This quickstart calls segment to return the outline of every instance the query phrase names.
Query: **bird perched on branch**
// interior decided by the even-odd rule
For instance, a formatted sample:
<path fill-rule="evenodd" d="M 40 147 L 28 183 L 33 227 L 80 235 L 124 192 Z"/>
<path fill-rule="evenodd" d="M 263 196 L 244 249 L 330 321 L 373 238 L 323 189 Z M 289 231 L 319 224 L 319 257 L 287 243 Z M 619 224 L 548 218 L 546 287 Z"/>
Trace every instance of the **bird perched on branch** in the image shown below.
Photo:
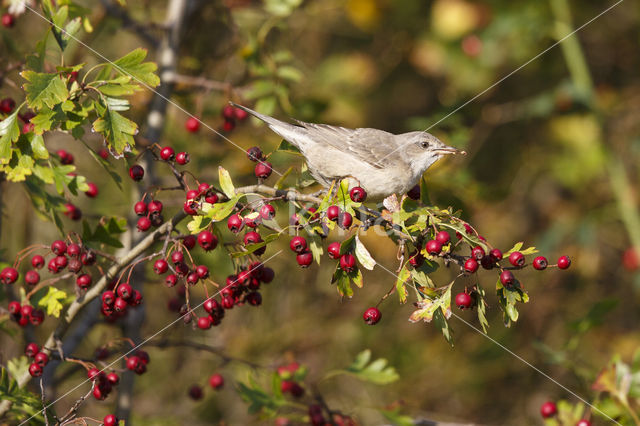
<path fill-rule="evenodd" d="M 423 131 L 415 131 L 396 135 L 382 130 L 371 128 L 362 128 L 352 129 L 324 124 L 315 124 L 295 120 L 295 124 L 288 123 L 260 113 L 241 105 L 231 103 L 234 107 L 239 108 L 265 122 L 274 132 L 299 149 L 305 158 L 310 172 L 315 179 L 325 187 L 329 187 L 333 181 L 349 178 L 350 187 L 359 185 L 365 189 L 369 199 L 382 199 L 394 194 L 404 194 L 414 186 L 429 167 L 446 154 L 465 154 L 465 152 L 446 145 L 433 135 Z"/>

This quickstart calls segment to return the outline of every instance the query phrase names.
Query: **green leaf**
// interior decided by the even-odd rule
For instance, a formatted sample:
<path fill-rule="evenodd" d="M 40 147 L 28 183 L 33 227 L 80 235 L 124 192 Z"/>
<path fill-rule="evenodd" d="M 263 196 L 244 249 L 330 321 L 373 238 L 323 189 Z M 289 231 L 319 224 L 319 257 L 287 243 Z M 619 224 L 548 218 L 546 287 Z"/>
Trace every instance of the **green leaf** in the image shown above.
<path fill-rule="evenodd" d="M 308 239 L 309 241 L 309 247 L 313 255 L 314 260 L 317 264 L 321 264 L 321 258 L 324 251 L 323 250 L 322 240 L 320 236 L 315 233 L 309 233 Z"/>
<path fill-rule="evenodd" d="M 93 122 L 93 130 L 103 135 L 106 140 L 113 151 L 119 155 L 123 154 L 126 149 L 130 149 L 135 143 L 133 137 L 137 132 L 137 124 L 126 118 L 117 112 L 108 108 L 104 108 L 104 112 L 98 119 Z"/>
<path fill-rule="evenodd" d="M 52 286 L 50 286 L 46 295 L 38 302 L 38 306 L 40 306 L 46 309 L 48 315 L 52 315 L 57 318 L 60 316 L 61 311 L 63 307 L 63 303 L 67 298 L 67 293 Z"/>
<path fill-rule="evenodd" d="M 45 106 L 52 108 L 57 104 L 61 103 L 67 99 L 69 95 L 65 82 L 57 73 L 39 73 L 28 70 L 22 72 L 21 75 L 28 82 L 24 84 L 24 89 L 26 93 L 26 99 L 29 106 L 37 110 Z"/>
<path fill-rule="evenodd" d="M 353 291 L 350 284 L 350 279 L 349 275 L 338 266 L 337 266 L 332 279 L 332 283 L 336 283 L 337 289 L 339 294 L 344 297 L 345 296 L 351 298 L 353 295 Z"/>
<path fill-rule="evenodd" d="M 303 73 L 297 68 L 289 65 L 285 65 L 278 68 L 276 72 L 277 76 L 283 79 L 288 80 L 295 82 L 299 82 L 303 77 Z"/>
<path fill-rule="evenodd" d="M 274 185 L 275 190 L 276 189 L 282 189 L 284 185 L 285 179 L 291 174 L 295 167 L 291 166 L 290 166 L 285 173 L 282 174 Z"/>
<path fill-rule="evenodd" d="M 7 363 L 7 370 L 12 377 L 17 380 L 21 377 L 28 373 L 30 362 L 28 358 L 24 355 L 17 358 L 10 359 Z"/>
<path fill-rule="evenodd" d="M 44 145 L 44 141 L 43 136 L 31 133 L 27 135 L 28 140 L 29 139 L 34 158 L 39 159 L 45 159 L 49 158 L 49 153 Z"/>
<path fill-rule="evenodd" d="M 154 62 L 143 62 L 147 55 L 147 49 L 138 48 L 114 62 L 115 67 L 120 73 L 131 76 L 135 80 L 151 87 L 157 87 L 160 83 L 160 79 L 155 73 L 157 66 Z"/>
<path fill-rule="evenodd" d="M 235 192 L 235 188 L 232 182 L 229 172 L 225 169 L 219 165 L 219 181 L 221 188 L 225 194 L 229 199 L 234 198 L 236 194 Z"/>
<path fill-rule="evenodd" d="M 229 200 L 225 202 L 213 204 L 204 203 L 202 209 L 206 214 L 204 215 L 212 220 L 212 221 L 217 222 L 224 220 L 228 216 L 229 216 L 235 207 L 238 202 L 245 194 L 241 194 L 233 197 Z"/>
<path fill-rule="evenodd" d="M 17 141 L 20 135 L 20 128 L 17 121 L 18 112 L 20 108 L 16 108 L 16 110 L 10 115 L 0 122 L 0 164 L 7 164 L 11 156 L 11 144 L 16 141 Z"/>
<path fill-rule="evenodd" d="M 96 242 L 118 248 L 122 248 L 123 245 L 119 239 L 114 236 L 123 233 L 127 230 L 127 221 L 123 218 L 115 218 L 111 217 L 107 223 L 97 225 L 94 231 L 91 231 L 87 222 L 83 220 L 83 234 L 82 239 L 86 242 Z"/>
<path fill-rule="evenodd" d="M 276 151 L 291 153 L 291 154 L 303 156 L 300 150 L 295 146 L 289 142 L 285 140 L 282 140 L 276 149 Z"/>
<path fill-rule="evenodd" d="M 29 391 L 25 388 L 20 388 L 16 380 L 10 376 L 9 372 L 4 367 L 0 367 L 0 400 L 3 401 L 5 400 L 13 402 L 11 417 L 12 416 L 23 419 L 35 415 L 34 423 L 41 424 L 45 423 L 42 417 L 38 413 L 42 410 L 42 405 L 39 396 Z M 10 419 L 9 415 L 2 419 Z M 26 365 L 28 370 L 29 365 L 28 361 Z"/>
<path fill-rule="evenodd" d="M 399 297 L 400 303 L 406 303 L 407 299 L 407 291 L 405 286 L 410 277 L 410 272 L 407 267 L 407 263 L 405 263 L 398 276 L 396 283 L 396 291 Z"/>
<path fill-rule="evenodd" d="M 352 364 L 345 369 L 329 373 L 329 376 L 343 373 L 351 375 L 361 380 L 381 385 L 391 383 L 399 379 L 399 376 L 394 367 L 388 365 L 388 361 L 383 358 L 379 358 L 371 362 L 369 362 L 371 358 L 371 351 L 367 349 L 358 355 Z"/>
<path fill-rule="evenodd" d="M 397 426 L 413 426 L 417 423 L 409 416 L 401 414 L 399 408 L 391 410 L 387 410 L 381 409 L 380 412 L 392 425 Z"/>
<path fill-rule="evenodd" d="M 360 263 L 363 267 L 369 270 L 373 270 L 374 266 L 376 265 L 376 261 L 372 257 L 366 248 L 359 239 L 356 233 L 355 238 L 355 253 L 356 257 Z"/>
<path fill-rule="evenodd" d="M 363 286 L 363 277 L 361 272 L 360 269 L 356 268 L 353 272 L 349 273 L 349 277 L 358 288 L 362 288 Z"/>
<path fill-rule="evenodd" d="M 489 327 L 489 324 L 486 315 L 487 304 L 485 300 L 485 292 L 483 288 L 478 285 L 476 289 L 475 293 L 477 297 L 477 313 L 478 319 L 482 327 L 484 333 L 486 334 Z"/>
<path fill-rule="evenodd" d="M 283 397 L 271 396 L 250 378 L 249 383 L 247 384 L 239 382 L 237 386 L 237 390 L 243 400 L 249 404 L 248 413 L 254 414 L 263 411 L 270 413 L 275 413 L 279 408 L 287 403 Z"/>

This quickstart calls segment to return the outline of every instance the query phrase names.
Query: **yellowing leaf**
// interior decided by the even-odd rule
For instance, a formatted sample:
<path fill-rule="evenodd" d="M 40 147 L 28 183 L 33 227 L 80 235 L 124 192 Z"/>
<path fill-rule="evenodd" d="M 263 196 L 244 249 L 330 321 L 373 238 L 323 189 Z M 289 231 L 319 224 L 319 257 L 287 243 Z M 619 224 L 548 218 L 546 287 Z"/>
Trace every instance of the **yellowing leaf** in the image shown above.
<path fill-rule="evenodd" d="M 229 172 L 225 169 L 219 165 L 219 182 L 222 189 L 226 196 L 231 199 L 235 196 L 235 189 L 230 176 Z"/>
<path fill-rule="evenodd" d="M 137 132 L 137 124 L 128 119 L 117 112 L 106 107 L 101 117 L 94 121 L 93 126 L 93 130 L 103 135 L 112 150 L 119 154 L 121 154 L 135 144 L 133 137 Z"/>
<path fill-rule="evenodd" d="M 359 239 L 356 233 L 355 238 L 355 254 L 358 260 L 363 267 L 369 270 L 373 270 L 374 266 L 376 265 L 376 261 L 372 257 L 366 248 Z"/>
<path fill-rule="evenodd" d="M 38 305 L 46 309 L 48 315 L 52 315 L 57 318 L 60 316 L 61 311 L 63 307 L 63 303 L 67 297 L 67 293 L 54 287 L 49 287 L 47 294 L 43 296 L 38 303 Z"/>
<path fill-rule="evenodd" d="M 29 106 L 35 109 L 39 109 L 45 106 L 52 108 L 57 104 L 61 103 L 67 99 L 69 94 L 65 83 L 58 73 L 39 73 L 27 70 L 22 72 L 20 75 L 28 81 L 24 85 L 24 89 L 26 93 L 26 99 Z"/>

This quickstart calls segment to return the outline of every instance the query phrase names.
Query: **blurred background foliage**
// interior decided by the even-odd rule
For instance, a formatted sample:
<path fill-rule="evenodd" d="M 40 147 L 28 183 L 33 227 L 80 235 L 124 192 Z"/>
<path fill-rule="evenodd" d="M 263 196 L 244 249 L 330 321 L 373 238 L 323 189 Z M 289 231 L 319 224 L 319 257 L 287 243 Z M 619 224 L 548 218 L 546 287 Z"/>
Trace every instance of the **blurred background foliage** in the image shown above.
<path fill-rule="evenodd" d="M 517 240 L 537 247 L 551 259 L 570 254 L 574 264 L 567 273 L 526 271 L 518 275 L 531 297 L 513 328 L 503 328 L 496 299 L 489 290 L 489 335 L 588 400 L 595 395 L 590 386 L 599 371 L 615 353 L 628 362 L 640 342 L 638 334 L 640 277 L 632 246 L 640 247 L 637 192 L 640 139 L 639 8 L 635 2 L 624 2 L 516 73 L 510 73 L 613 3 L 596 1 L 335 0 L 191 1 L 179 56 L 178 73 L 217 83 L 204 87 L 177 82 L 173 100 L 215 128 L 221 127 L 220 109 L 231 99 L 277 116 L 356 127 L 375 127 L 394 132 L 428 129 L 447 143 L 468 150 L 467 157 L 443 160 L 426 173 L 433 204 L 460 209 L 487 239 L 505 251 Z M 249 359 L 270 368 L 294 360 L 309 366 L 309 380 L 319 379 L 324 372 L 347 364 L 365 347 L 397 368 L 401 380 L 383 387 L 361 384 L 350 378 L 334 378 L 317 384 L 329 403 L 369 425 L 385 422 L 376 409 L 391 403 L 412 416 L 490 424 L 541 424 L 538 409 L 543 400 L 572 397 L 480 334 L 454 318 L 455 348 L 451 348 L 435 327 L 407 322 L 412 307 L 389 298 L 382 304 L 383 320 L 376 327 L 365 326 L 360 317 L 365 308 L 375 304 L 396 279 L 389 274 L 365 272 L 365 286 L 350 300 L 340 300 L 329 280 L 333 269 L 327 264 L 299 271 L 289 251 L 270 262 L 277 274 L 259 309 L 233 309 L 220 327 L 204 333 L 179 324 L 165 332 L 166 338 L 189 338 L 222 348 L 228 355 Z M 196 403 L 186 397 L 190 385 L 205 381 L 214 370 L 245 380 L 248 371 L 232 363 L 223 367 L 219 358 L 192 349 L 171 351 L 150 347 L 153 368 L 136 382 L 134 424 L 246 424 L 260 422 L 229 387 Z M 231 171 L 236 185 L 253 183 L 252 165 L 241 151 L 205 129 L 193 135 L 184 130 L 185 114 L 170 106 L 162 144 L 191 152 L 189 171 L 213 182 L 219 163 Z M 20 185 L 2 184 L 2 257 L 7 261 L 20 247 L 56 238 L 55 227 L 36 218 Z M 157 50 L 103 8 L 109 1 L 84 0 L 94 32 L 81 34 L 84 42 L 111 59 L 139 46 L 149 47 L 152 61 Z M 76 156 L 79 173 L 98 183 L 101 193 L 96 200 L 77 198 L 82 210 L 97 215 L 127 215 L 131 207 L 128 178 L 123 191 L 91 166 L 81 145 L 66 136 L 48 139 L 49 149 L 65 148 Z M 29 51 L 30 39 L 47 31 L 41 19 L 27 11 L 12 30 L 2 30 L 2 56 L 20 58 Z M 147 318 L 142 335 L 150 335 L 176 316 L 165 307 L 175 293 L 150 276 L 145 292 Z M 280 140 L 258 123 L 248 122 L 225 135 L 245 149 L 255 144 L 273 151 Z M 125 13 L 158 35 L 167 1 L 129 1 Z M 380 263 L 395 271 L 397 250 L 391 242 L 372 233 L 362 239 Z M 101 341 L 118 335 L 117 327 L 99 323 L 86 338 L 76 354 L 90 356 Z M 66 63 L 101 61 L 84 47 L 74 42 L 65 54 Z M 132 99 L 134 120 L 142 125 L 151 93 L 144 91 Z M 219 281 L 232 270 L 228 260 L 219 252 L 206 256 L 218 266 L 211 272 Z M 276 152 L 270 159 L 278 170 L 301 165 L 299 157 Z M 82 408 L 94 418 L 109 411 L 110 403 L 90 402 Z M 7 359 L 21 352 L 23 345 L 1 336 Z M 67 377 L 60 390 L 76 385 L 83 372 L 59 373 Z M 441 267 L 433 279 L 442 286 L 452 278 L 453 272 Z M 20 91 L 5 80 L 1 95 L 20 99 Z M 183 200 L 168 193 L 160 198 L 177 211 Z M 480 283 L 491 290 L 495 276 L 479 273 Z M 456 288 L 475 284 L 471 278 L 457 282 Z M 88 134 L 87 141 L 99 148 L 99 138 Z M 473 312 L 459 314 L 475 324 Z M 110 160 L 125 174 L 125 164 Z M 264 258 L 277 251 L 271 245 Z"/>

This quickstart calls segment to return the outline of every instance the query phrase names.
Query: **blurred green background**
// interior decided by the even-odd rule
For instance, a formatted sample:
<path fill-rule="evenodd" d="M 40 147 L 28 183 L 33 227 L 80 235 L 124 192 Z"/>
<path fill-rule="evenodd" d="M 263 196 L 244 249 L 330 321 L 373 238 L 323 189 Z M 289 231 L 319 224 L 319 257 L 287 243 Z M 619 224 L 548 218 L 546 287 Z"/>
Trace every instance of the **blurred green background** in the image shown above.
<path fill-rule="evenodd" d="M 274 115 L 352 127 L 363 126 L 398 132 L 428 128 L 444 142 L 467 150 L 467 157 L 443 160 L 426 173 L 433 204 L 458 209 L 493 244 L 506 251 L 518 240 L 537 247 L 552 261 L 564 253 L 573 259 L 571 270 L 527 271 L 518 275 L 531 297 L 513 328 L 504 329 L 493 291 L 495 275 L 481 272 L 478 278 L 489 294 L 490 336 L 587 399 L 593 396 L 590 385 L 598 372 L 615 353 L 628 360 L 640 342 L 638 334 L 640 277 L 630 246 L 640 246 L 637 191 L 640 144 L 639 8 L 636 2 L 626 1 L 457 111 L 456 109 L 613 4 L 599 1 L 328 0 L 316 1 L 276 0 L 190 1 L 179 53 L 178 73 L 226 83 L 223 90 L 207 90 L 185 84 L 176 85 L 173 100 L 217 129 L 221 124 L 220 110 L 230 98 Z M 263 305 L 258 309 L 247 307 L 230 310 L 221 326 L 204 333 L 179 323 L 162 334 L 168 338 L 187 338 L 219 347 L 227 354 L 272 368 L 293 359 L 309 367 L 312 382 L 329 370 L 346 365 L 362 350 L 371 347 L 374 357 L 387 357 L 402 379 L 383 388 L 346 378 L 329 379 L 317 385 L 330 404 L 370 425 L 385 422 L 376 409 L 397 402 L 404 413 L 417 417 L 484 424 L 540 424 L 539 405 L 547 399 L 575 398 L 454 317 L 455 348 L 451 348 L 434 326 L 407 322 L 412 305 L 399 305 L 394 295 L 381 304 L 383 319 L 375 328 L 364 325 L 360 315 L 389 289 L 396 279 L 381 270 L 365 273 L 365 286 L 350 300 L 341 300 L 330 282 L 331 262 L 300 271 L 289 249 L 269 262 L 277 277 L 263 292 Z M 190 349 L 164 350 L 150 346 L 150 372 L 136 379 L 133 424 L 260 424 L 232 389 L 233 377 L 245 380 L 249 371 L 233 363 L 224 366 L 216 356 Z M 157 142 L 191 152 L 190 171 L 203 180 L 215 181 L 218 163 L 229 169 L 236 185 L 253 183 L 252 165 L 241 152 L 206 129 L 191 135 L 184 130 L 185 114 L 169 106 L 164 136 Z M 54 226 L 35 217 L 21 185 L 2 183 L 2 259 L 6 260 L 27 244 L 52 241 L 57 235 Z M 94 167 L 81 144 L 61 135 L 47 140 L 49 150 L 63 147 L 76 156 L 79 173 L 98 183 L 101 193 L 95 201 L 79 197 L 76 202 L 90 215 L 129 215 L 132 203 L 126 178 L 123 193 Z M 139 46 L 148 46 L 153 61 L 157 51 L 107 12 L 99 1 L 84 1 L 95 29 L 82 40 L 111 59 Z M 145 286 L 146 320 L 141 335 L 148 336 L 176 317 L 165 307 L 175 292 L 151 276 Z M 27 11 L 12 30 L 2 30 L 6 55 L 24 55 L 46 29 L 41 19 Z M 256 144 L 271 152 L 281 140 L 262 126 L 247 120 L 226 136 L 245 149 Z M 144 26 L 163 22 L 167 1 L 129 1 L 127 12 Z M 362 239 L 377 260 L 391 270 L 397 269 L 396 248 L 389 240 L 371 234 Z M 223 372 L 230 386 L 215 394 L 207 388 L 204 401 L 192 402 L 186 395 L 191 384 L 203 384 L 214 371 Z M 98 323 L 75 353 L 89 357 L 100 343 L 119 334 L 118 327 Z M 231 271 L 230 262 L 219 252 L 202 256 L 219 282 Z M 89 50 L 74 43 L 64 58 L 69 63 L 100 61 Z M 143 125 L 151 92 L 141 92 L 133 99 L 135 120 Z M 83 413 L 97 418 L 112 409 L 113 400 L 83 404 Z M 278 170 L 301 165 L 300 158 L 277 152 L 270 159 Z M 6 360 L 22 352 L 22 343 L 0 336 Z M 182 207 L 182 194 L 159 197 L 172 212 Z M 433 278 L 441 286 L 454 277 L 454 272 L 442 267 Z M 76 384 L 85 374 L 79 371 L 67 376 L 58 393 Z M 1 93 L 20 99 L 20 91 L 5 83 Z M 283 242 L 268 249 L 264 259 L 287 246 Z M 476 326 L 475 313 L 455 311 Z M 80 395 L 78 390 L 59 404 L 64 407 Z M 476 283 L 468 279 L 457 282 L 456 290 Z M 101 146 L 97 137 L 88 134 L 87 141 L 95 147 Z M 36 331 L 45 337 L 51 321 Z M 159 175 L 161 182 L 171 183 L 171 175 Z M 124 163 L 110 160 L 125 174 Z"/>

